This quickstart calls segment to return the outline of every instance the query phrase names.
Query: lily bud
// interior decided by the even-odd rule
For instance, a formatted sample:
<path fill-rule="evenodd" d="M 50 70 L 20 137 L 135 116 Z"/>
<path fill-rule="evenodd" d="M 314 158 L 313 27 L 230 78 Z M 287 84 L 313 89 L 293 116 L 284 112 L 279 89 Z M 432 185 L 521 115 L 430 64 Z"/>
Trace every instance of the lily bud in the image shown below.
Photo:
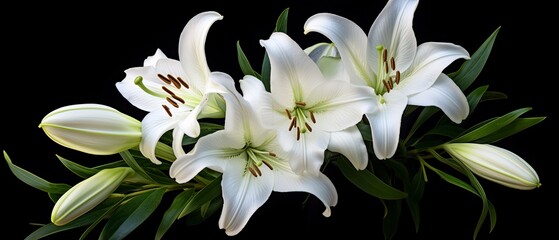
<path fill-rule="evenodd" d="M 530 165 L 520 157 L 511 151 L 488 144 L 466 143 L 453 143 L 442 146 L 452 157 L 462 162 L 474 173 L 484 178 L 508 187 L 523 190 L 529 190 L 541 186 L 538 175 Z"/>
<path fill-rule="evenodd" d="M 60 197 L 54 207 L 51 216 L 51 221 L 56 225 L 61 226 L 70 222 L 86 213 L 105 200 L 108 196 L 112 194 L 125 178 L 134 172 L 130 167 L 118 167 L 116 168 L 104 169 L 92 176 L 82 181 L 71 188 Z"/>
<path fill-rule="evenodd" d="M 39 126 L 44 130 L 48 137 L 60 145 L 83 152 L 98 155 L 108 155 L 117 153 L 139 145 L 141 138 L 141 122 L 110 107 L 98 104 L 76 104 L 62 107 L 51 112 L 45 116 Z"/>

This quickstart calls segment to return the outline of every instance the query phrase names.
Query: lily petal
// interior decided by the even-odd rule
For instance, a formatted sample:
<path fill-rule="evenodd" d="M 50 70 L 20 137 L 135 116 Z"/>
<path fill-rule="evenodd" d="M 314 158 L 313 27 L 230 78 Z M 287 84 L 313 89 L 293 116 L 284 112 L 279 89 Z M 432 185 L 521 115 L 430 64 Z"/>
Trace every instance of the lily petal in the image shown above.
<path fill-rule="evenodd" d="M 180 128 L 174 128 L 172 134 L 173 139 L 172 142 L 172 146 L 173 152 L 175 156 L 181 156 L 186 154 L 183 148 L 182 141 L 184 137 L 185 134 L 184 133 Z"/>
<path fill-rule="evenodd" d="M 352 126 L 344 130 L 331 133 L 328 149 L 334 152 L 340 153 L 346 157 L 353 165 L 357 170 L 364 170 L 368 163 L 368 156 L 366 147 L 362 136 L 357 126 Z"/>
<path fill-rule="evenodd" d="M 439 108 L 455 123 L 459 123 L 467 117 L 469 113 L 469 105 L 466 96 L 454 82 L 454 81 L 444 74 L 440 74 L 436 81 L 431 87 L 424 91 L 410 96 L 408 98 L 408 103 L 411 105 L 426 106 L 435 106 Z"/>
<path fill-rule="evenodd" d="M 223 18 L 220 14 L 214 11 L 206 11 L 208 12 L 203 12 L 193 17 L 184 28 L 179 39 L 179 58 L 189 82 L 190 80 L 194 85 L 203 86 L 203 82 L 207 80 L 210 73 L 209 66 L 208 68 L 205 52 L 205 44 L 207 35 L 210 28 L 214 22 Z"/>
<path fill-rule="evenodd" d="M 291 109 L 294 105 L 294 100 L 299 101 L 303 100 L 303 96 L 307 96 L 307 91 L 314 88 L 322 82 L 324 78 L 318 67 L 305 53 L 296 42 L 292 40 L 289 36 L 284 33 L 278 32 L 274 32 L 268 40 L 260 40 L 261 45 L 265 47 L 270 59 L 271 69 L 270 82 L 271 80 L 271 91 L 275 100 L 285 108 Z"/>
<path fill-rule="evenodd" d="M 167 56 L 159 49 L 157 49 L 155 54 L 152 56 L 147 57 L 144 61 L 144 66 L 156 66 L 157 61 L 158 61 L 161 59 L 167 58 Z"/>
<path fill-rule="evenodd" d="M 390 0 L 379 14 L 369 31 L 368 36 L 368 45 L 367 55 L 369 64 L 377 66 L 379 55 L 376 47 L 380 45 L 387 49 L 387 59 L 394 57 L 395 63 L 398 69 L 404 71 L 411 65 L 416 53 L 417 45 L 417 41 L 412 26 L 414 13 L 418 4 L 418 0 Z"/>
<path fill-rule="evenodd" d="M 230 236 L 236 235 L 242 230 L 256 210 L 263 205 L 270 196 L 272 192 L 274 184 L 274 172 L 266 167 L 261 168 L 262 176 L 256 177 L 245 171 L 246 164 L 246 160 L 241 158 L 234 158 L 227 160 L 227 171 L 223 172 L 222 191 L 224 202 L 222 212 L 219 221 L 219 227 L 225 230 L 226 234 Z"/>
<path fill-rule="evenodd" d="M 130 68 L 125 71 L 126 77 L 121 81 L 116 83 L 115 85 L 117 89 L 125 99 L 127 99 L 131 104 L 140 109 L 146 111 L 152 111 L 161 108 L 161 105 L 164 99 L 160 97 L 148 94 L 142 89 L 134 83 L 135 79 L 139 76 L 143 76 L 144 81 L 152 76 L 156 76 L 155 68 L 151 66 L 146 67 L 140 67 Z"/>
<path fill-rule="evenodd" d="M 399 140 L 401 121 L 402 115 L 407 103 L 407 97 L 403 94 L 397 91 L 392 91 L 383 95 L 385 102 L 384 104 L 378 102 L 378 109 L 374 112 L 365 114 L 370 123 L 374 151 L 377 158 L 381 160 L 391 158 L 394 154 L 397 148 Z"/>
<path fill-rule="evenodd" d="M 160 109 L 161 110 L 156 110 L 147 114 L 142 121 L 142 139 L 139 148 L 143 155 L 149 159 L 156 164 L 161 164 L 161 161 L 158 160 L 155 154 L 156 145 L 159 140 L 164 133 L 176 126 L 180 117 L 177 112 L 177 116 L 170 118 L 164 110 Z"/>
<path fill-rule="evenodd" d="M 297 174 L 302 174 L 306 171 L 311 174 L 317 176 L 320 172 L 320 167 L 322 166 L 324 159 L 324 152 L 327 148 L 329 140 L 329 134 L 319 130 L 314 130 L 313 132 L 309 132 L 302 134 L 299 140 L 295 140 L 292 132 L 281 131 L 279 136 L 285 135 L 282 133 L 286 133 L 290 136 L 284 137 L 279 137 L 280 141 L 287 141 L 291 146 L 290 150 L 286 152 L 290 152 L 289 161 L 292 170 Z"/>
<path fill-rule="evenodd" d="M 364 32 L 357 24 L 346 18 L 336 15 L 328 13 L 320 13 L 312 16 L 305 22 L 304 29 L 305 34 L 312 32 L 317 32 L 322 34 L 331 40 L 337 48 L 342 59 L 344 59 L 343 63 L 348 73 L 352 80 L 360 79 L 354 82 L 362 85 L 373 81 L 367 77 L 372 76 L 368 66 L 366 52 L 363 50 L 367 49 L 367 37 Z"/>
<path fill-rule="evenodd" d="M 326 208 L 323 214 L 325 217 L 329 217 L 331 213 L 330 207 L 336 206 L 338 200 L 338 196 L 336 188 L 328 177 L 321 173 L 317 176 L 308 174 L 298 175 L 287 169 L 286 170 L 280 169 L 274 172 L 276 180 L 275 179 L 274 191 L 281 192 L 297 192 L 301 191 L 310 193 L 312 194 L 322 201 Z"/>
<path fill-rule="evenodd" d="M 376 97 L 372 88 L 361 86 L 355 86 L 346 82 L 338 81 L 326 81 L 314 89 L 308 96 L 306 101 L 308 106 L 312 106 L 311 110 L 313 111 L 316 118 L 315 126 L 325 131 L 338 131 L 349 127 L 361 121 L 364 113 L 369 111 L 370 107 L 370 103 Z"/>
<path fill-rule="evenodd" d="M 422 44 L 418 47 L 417 54 L 411 67 L 406 71 L 402 73 L 402 81 L 396 86 L 399 90 L 404 92 L 408 96 L 425 90 L 431 86 L 447 66 L 457 59 L 461 58 L 465 59 L 469 59 L 469 54 L 463 47 L 450 43 L 428 42 Z"/>
<path fill-rule="evenodd" d="M 262 123 L 268 123 L 262 126 L 281 126 L 284 122 L 285 116 L 280 115 L 286 113 L 284 112 L 279 113 L 273 110 L 272 106 L 274 105 L 271 93 L 267 92 L 264 87 L 263 83 L 258 79 L 252 76 L 246 76 L 240 81 L 240 87 L 243 93 L 243 96 L 252 107 L 257 114 L 261 119 Z"/>
<path fill-rule="evenodd" d="M 239 139 L 238 135 L 231 134 L 226 131 L 219 131 L 199 139 L 193 150 L 188 153 L 188 154 L 180 156 L 174 161 L 169 170 L 169 175 L 179 183 L 188 182 L 206 167 L 216 171 L 223 172 L 226 162 L 231 159 L 224 157 L 226 154 L 223 149 L 229 148 L 242 148 L 243 142 L 242 144 L 243 138 Z M 224 158 L 228 160 L 224 162 Z"/>

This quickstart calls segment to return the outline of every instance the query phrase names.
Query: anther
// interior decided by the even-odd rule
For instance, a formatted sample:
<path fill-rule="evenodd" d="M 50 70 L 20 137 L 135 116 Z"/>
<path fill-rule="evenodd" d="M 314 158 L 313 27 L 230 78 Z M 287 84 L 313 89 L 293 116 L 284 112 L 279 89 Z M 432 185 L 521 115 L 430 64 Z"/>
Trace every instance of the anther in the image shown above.
<path fill-rule="evenodd" d="M 298 141 L 300 138 L 300 129 L 301 128 L 297 127 L 296 132 L 296 140 Z"/>
<path fill-rule="evenodd" d="M 181 84 L 182 85 L 186 88 L 189 89 L 189 85 L 180 77 L 177 77 L 177 79 Z"/>
<path fill-rule="evenodd" d="M 302 107 L 306 106 L 306 103 L 304 102 L 296 102 L 294 103 L 298 106 L 304 106 Z"/>
<path fill-rule="evenodd" d="M 305 126 L 308 131 L 309 129 L 309 132 L 312 132 L 312 128 L 310 126 L 307 122 L 305 122 Z"/>
<path fill-rule="evenodd" d="M 393 82 L 391 77 L 389 77 L 388 80 L 388 84 L 391 90 L 392 88 L 393 90 Z"/>
<path fill-rule="evenodd" d="M 247 168 L 251 174 L 255 177 L 259 177 L 258 176 L 254 170 L 249 166 Z"/>
<path fill-rule="evenodd" d="M 273 169 L 272 165 L 265 160 L 262 160 L 262 161 L 270 170 L 274 170 Z"/>
<path fill-rule="evenodd" d="M 176 95 L 172 95 L 173 98 L 183 104 L 185 104 L 185 100 L 184 100 L 178 96 Z"/>
<path fill-rule="evenodd" d="M 386 62 L 387 60 L 387 50 L 385 49 L 383 49 L 382 58 L 383 56 L 383 62 Z"/>
<path fill-rule="evenodd" d="M 258 166 L 254 165 L 254 170 L 257 172 L 258 176 L 262 176 L 262 172 L 260 170 Z"/>
<path fill-rule="evenodd" d="M 388 91 L 386 92 L 390 92 L 390 90 L 389 86 L 386 81 L 387 80 L 383 80 L 383 85 L 384 83 L 385 89 Z"/>
<path fill-rule="evenodd" d="M 172 117 L 172 114 L 168 106 L 166 105 L 162 105 L 162 106 L 165 110 L 169 116 L 170 117 Z"/>
<path fill-rule="evenodd" d="M 309 111 L 311 120 L 313 123 L 316 123 L 316 120 L 314 115 L 312 111 Z"/>
<path fill-rule="evenodd" d="M 167 77 L 173 84 L 177 89 L 180 89 L 181 86 L 179 82 L 176 78 L 169 74 L 168 73 Z"/>
<path fill-rule="evenodd" d="M 399 84 L 400 80 L 400 71 L 396 71 L 395 82 L 397 84 Z"/>
<path fill-rule="evenodd" d="M 395 61 L 393 57 L 391 57 L 390 62 L 391 62 L 391 66 L 392 70 L 395 70 Z"/>
<path fill-rule="evenodd" d="M 291 131 L 296 124 L 296 117 L 293 117 L 289 127 L 288 131 Z"/>
<path fill-rule="evenodd" d="M 289 110 L 287 109 L 285 109 L 286 115 L 287 113 L 288 119 L 292 120 L 291 119 L 291 115 Z"/>
<path fill-rule="evenodd" d="M 386 61 L 384 65 L 385 67 L 385 73 L 388 73 L 389 71 L 388 63 Z"/>
<path fill-rule="evenodd" d="M 271 152 L 269 152 L 269 155 L 273 157 L 276 157 L 277 155 L 275 153 Z"/>
<path fill-rule="evenodd" d="M 167 84 L 170 84 L 171 82 L 172 81 L 166 78 L 166 77 L 161 74 L 157 74 L 158 78 Z"/>
<path fill-rule="evenodd" d="M 176 108 L 178 108 L 179 107 L 177 103 L 170 98 L 168 97 L 165 99 L 172 105 Z"/>
<path fill-rule="evenodd" d="M 175 95 L 175 93 L 171 91 L 171 90 L 164 86 L 162 86 L 162 89 L 170 95 L 173 96 Z"/>

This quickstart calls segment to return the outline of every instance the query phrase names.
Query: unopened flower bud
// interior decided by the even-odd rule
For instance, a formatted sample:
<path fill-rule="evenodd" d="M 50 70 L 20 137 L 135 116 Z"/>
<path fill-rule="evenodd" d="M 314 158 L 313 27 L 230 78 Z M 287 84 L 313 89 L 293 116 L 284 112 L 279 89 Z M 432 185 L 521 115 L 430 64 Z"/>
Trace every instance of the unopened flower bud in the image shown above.
<path fill-rule="evenodd" d="M 64 225 L 83 215 L 89 211 L 109 197 L 125 178 L 134 172 L 130 167 L 118 167 L 116 168 L 112 168 L 100 170 L 99 172 L 75 185 L 67 191 L 59 198 L 54 207 L 51 216 L 51 220 L 54 224 L 59 226 Z"/>
<path fill-rule="evenodd" d="M 484 178 L 508 187 L 523 190 L 529 190 L 541 186 L 538 175 L 530 165 L 520 157 L 511 151 L 488 144 L 466 143 L 453 143 L 442 146 L 452 157 L 462 162 L 474 173 Z"/>
<path fill-rule="evenodd" d="M 137 120 L 110 107 L 98 104 L 76 104 L 62 107 L 51 112 L 45 116 L 39 126 L 44 130 L 48 137 L 60 145 L 83 152 L 98 155 L 108 155 L 117 153 L 139 145 L 141 138 L 141 123 Z"/>

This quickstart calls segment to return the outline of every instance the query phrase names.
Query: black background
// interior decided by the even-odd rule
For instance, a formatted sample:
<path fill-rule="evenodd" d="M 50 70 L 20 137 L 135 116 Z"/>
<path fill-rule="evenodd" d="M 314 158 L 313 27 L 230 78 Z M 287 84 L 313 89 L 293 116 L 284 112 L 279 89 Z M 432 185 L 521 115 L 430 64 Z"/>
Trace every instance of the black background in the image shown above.
<path fill-rule="evenodd" d="M 14 163 L 52 182 L 75 183 L 78 179 L 67 171 L 56 158 L 55 153 L 90 167 L 114 159 L 77 153 L 54 143 L 37 127 L 43 116 L 56 108 L 77 103 L 99 103 L 112 106 L 141 120 L 145 113 L 136 109 L 120 96 L 114 84 L 124 78 L 124 69 L 140 65 L 159 48 L 171 58 L 178 59 L 178 39 L 183 27 L 192 16 L 205 10 L 216 10 L 225 18 L 215 23 L 210 30 L 206 44 L 207 59 L 211 70 L 229 73 L 235 80 L 243 77 L 237 63 L 235 45 L 238 40 L 255 67 L 259 67 L 264 50 L 257 41 L 268 38 L 281 11 L 289 7 L 288 33 L 303 47 L 326 39 L 318 33 L 303 34 L 303 24 L 308 17 L 319 12 L 336 13 L 352 20 L 367 31 L 386 2 L 384 1 L 297 2 L 291 1 L 242 4 L 206 0 L 180 4 L 170 3 L 131 4 L 123 6 L 93 4 L 61 4 L 21 5 L 2 9 L 2 39 L 3 77 L 1 87 L 2 107 L 0 149 L 7 151 Z M 557 190 L 555 139 L 556 135 L 555 74 L 556 51 L 552 35 L 556 29 L 547 13 L 549 6 L 530 5 L 519 1 L 474 1 L 420 1 L 414 20 L 414 29 L 419 43 L 429 41 L 450 42 L 464 46 L 471 54 L 498 26 L 502 27 L 486 66 L 473 87 L 490 84 L 489 89 L 506 93 L 509 99 L 481 106 L 474 112 L 483 119 L 504 114 L 521 107 L 534 107 L 524 116 L 548 116 L 545 121 L 528 130 L 496 144 L 513 151 L 528 161 L 538 173 L 543 184 L 541 188 L 528 191 L 510 189 L 481 179 L 489 198 L 496 207 L 498 218 L 496 228 L 489 234 L 486 222 L 477 239 L 501 239 L 512 238 L 549 239 L 556 235 L 552 228 L 557 222 L 557 208 L 552 194 Z M 323 205 L 312 197 L 304 208 L 301 204 L 307 195 L 298 193 L 273 193 L 269 201 L 255 213 L 243 231 L 235 237 L 228 237 L 218 227 L 219 211 L 200 226 L 188 226 L 183 222 L 177 222 L 166 235 L 166 239 L 184 239 L 204 236 L 230 239 L 313 236 L 334 236 L 382 239 L 382 224 L 383 208 L 378 200 L 359 191 L 336 171 L 328 174 L 338 189 L 339 201 L 330 218 L 322 218 Z M 396 239 L 471 239 L 481 208 L 481 201 L 470 193 L 449 185 L 430 172 L 421 208 L 423 220 L 417 234 L 409 215 L 404 209 Z M 3 218 L 2 232 L 12 239 L 22 239 L 37 228 L 29 223 L 48 223 L 53 204 L 45 193 L 25 185 L 12 175 L 4 162 L 0 167 L 2 180 Z M 167 198 L 159 211 L 131 235 L 129 239 L 153 239 L 162 212 L 171 200 Z M 76 239 L 82 234 L 79 230 L 48 237 Z M 455 65 L 451 65 L 445 72 L 450 72 Z"/>

